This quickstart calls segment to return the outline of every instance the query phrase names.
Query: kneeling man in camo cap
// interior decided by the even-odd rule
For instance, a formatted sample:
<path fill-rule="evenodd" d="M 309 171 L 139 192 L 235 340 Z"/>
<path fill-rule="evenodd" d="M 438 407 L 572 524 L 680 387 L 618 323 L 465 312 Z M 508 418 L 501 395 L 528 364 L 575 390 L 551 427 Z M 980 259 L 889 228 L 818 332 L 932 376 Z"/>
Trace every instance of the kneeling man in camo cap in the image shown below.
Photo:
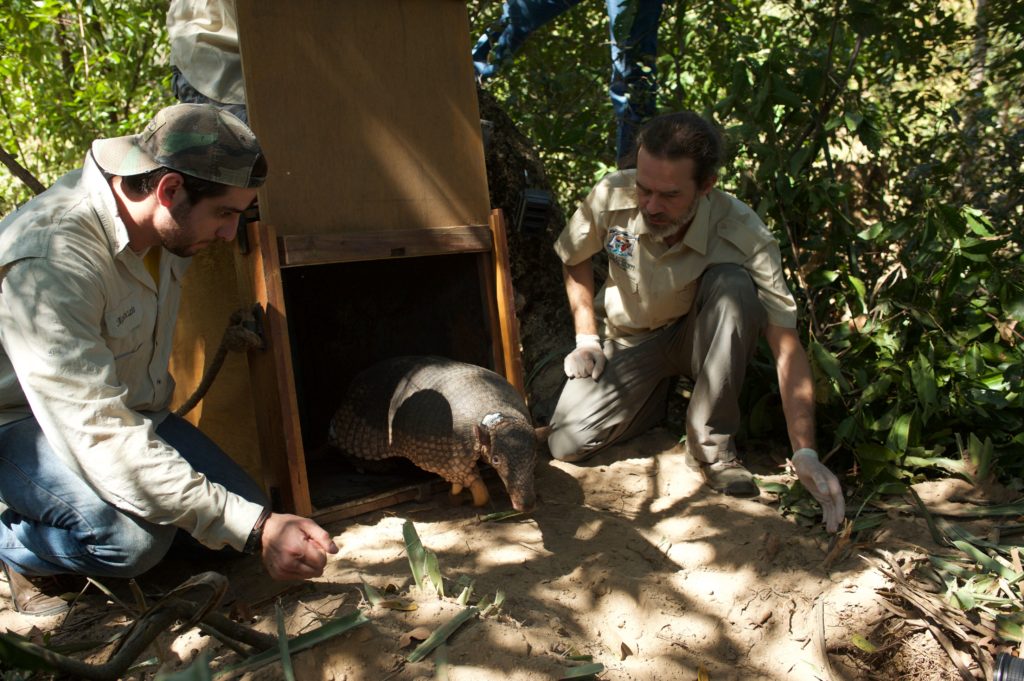
<path fill-rule="evenodd" d="M 267 163 L 252 131 L 236 117 L 209 105 L 181 104 L 162 109 L 140 134 L 94 141 L 82 166 L 0 221 L 0 559 L 16 611 L 39 615 L 57 614 L 68 605 L 46 591 L 42 577 L 66 573 L 100 577 L 133 577 L 149 569 L 164 557 L 181 530 L 206 547 L 260 554 L 269 575 L 283 580 L 320 576 L 328 554 L 338 551 L 327 533 L 310 519 L 271 512 L 264 491 L 193 425 L 167 412 L 174 386 L 168 365 L 183 276 L 193 255 L 218 239 L 233 240 L 241 212 L 251 205 L 267 173 Z"/>

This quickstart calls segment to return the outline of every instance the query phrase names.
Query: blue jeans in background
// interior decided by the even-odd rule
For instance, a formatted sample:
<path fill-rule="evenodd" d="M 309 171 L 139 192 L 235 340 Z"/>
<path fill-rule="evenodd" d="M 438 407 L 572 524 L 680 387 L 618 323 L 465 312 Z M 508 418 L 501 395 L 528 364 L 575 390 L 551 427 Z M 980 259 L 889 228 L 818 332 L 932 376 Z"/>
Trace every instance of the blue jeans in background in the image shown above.
<path fill-rule="evenodd" d="M 134 577 L 153 567 L 167 554 L 178 532 L 177 527 L 156 525 L 119 510 L 105 501 L 52 451 L 36 420 L 31 418 L 0 426 L 0 499 L 7 507 L 0 516 L 0 559 L 20 573 L 32 576 L 72 573 L 96 577 Z M 163 440 L 177 449 L 190 464 L 209 479 L 254 502 L 269 505 L 262 489 L 211 440 L 190 423 L 169 414 L 156 431 Z"/>
<path fill-rule="evenodd" d="M 610 27 L 612 71 L 609 90 L 617 122 L 616 153 L 620 165 L 631 155 L 636 135 L 641 125 L 656 113 L 656 69 L 657 33 L 664 0 L 605 0 Z M 515 54 L 532 32 L 581 2 L 581 0 L 506 0 L 500 20 L 479 38 L 472 53 L 476 73 L 481 82 L 495 75 L 498 69 Z"/>
<path fill-rule="evenodd" d="M 231 113 L 248 125 L 247 106 L 243 104 L 228 104 L 211 99 L 194 88 L 177 67 L 172 67 L 172 90 L 177 100 L 181 103 L 210 104 Z"/>

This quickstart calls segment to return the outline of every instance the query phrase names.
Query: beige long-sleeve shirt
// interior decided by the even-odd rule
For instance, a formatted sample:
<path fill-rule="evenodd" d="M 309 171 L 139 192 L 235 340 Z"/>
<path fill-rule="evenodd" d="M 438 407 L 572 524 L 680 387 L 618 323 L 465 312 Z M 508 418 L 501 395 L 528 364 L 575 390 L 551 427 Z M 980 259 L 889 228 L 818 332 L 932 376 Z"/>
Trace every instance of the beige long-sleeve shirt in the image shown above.
<path fill-rule="evenodd" d="M 167 368 L 182 281 L 190 260 L 163 252 L 158 288 L 140 256 L 131 250 L 109 183 L 89 156 L 83 168 L 65 175 L 54 186 L 4 218 L 0 229 L 0 424 L 34 415 L 53 450 L 111 505 L 153 523 L 181 527 L 206 546 L 242 548 L 262 509 L 205 478 L 154 432 L 165 415 L 175 386 Z"/>
<path fill-rule="evenodd" d="M 755 213 L 735 197 L 716 189 L 701 200 L 695 216 L 683 239 L 670 247 L 652 236 L 638 208 L 635 186 L 636 170 L 623 170 L 603 178 L 580 205 L 556 241 L 554 249 L 565 265 L 571 266 L 588 259 L 603 249 L 608 254 L 609 276 L 595 298 L 594 307 L 602 337 L 616 339 L 640 335 L 671 323 L 688 313 L 695 297 L 701 274 L 708 266 L 727 263 L 740 264 L 750 273 L 771 324 L 788 328 L 796 327 L 796 304 L 784 279 L 778 242 Z"/>

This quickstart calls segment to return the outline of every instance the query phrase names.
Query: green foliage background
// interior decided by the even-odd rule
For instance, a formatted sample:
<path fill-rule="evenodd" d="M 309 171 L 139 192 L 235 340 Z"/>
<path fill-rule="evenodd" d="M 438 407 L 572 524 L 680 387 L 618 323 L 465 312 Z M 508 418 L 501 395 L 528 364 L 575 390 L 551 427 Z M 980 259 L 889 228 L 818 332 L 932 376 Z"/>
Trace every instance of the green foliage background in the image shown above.
<path fill-rule="evenodd" d="M 1021 244 L 1024 209 L 1020 188 L 1024 179 L 1024 13 L 1011 2 L 863 2 L 666 0 L 658 58 L 660 111 L 691 109 L 712 117 L 726 132 L 732 157 L 719 182 L 757 209 L 782 242 L 817 380 L 819 438 L 822 451 L 834 454 L 834 468 L 851 471 L 868 489 L 894 490 L 927 474 L 978 476 L 995 470 L 1019 489 L 1024 457 L 1021 331 L 1016 327 L 1024 314 Z M 570 208 L 613 163 L 613 114 L 607 98 L 607 23 L 602 2 L 581 4 L 536 34 L 498 78 L 488 83 L 539 149 L 566 207 Z M 747 393 L 748 435 L 787 443 L 772 369 L 762 360 Z M 469 3 L 473 23 L 482 27 L 497 17 L 499 3 Z"/>
<path fill-rule="evenodd" d="M 782 241 L 818 383 L 820 447 L 834 456 L 833 463 L 873 490 L 931 474 L 983 475 L 990 469 L 1019 487 L 1024 465 L 1024 357 L 1021 350 L 1024 291 L 1021 254 L 1024 171 L 1024 14 L 1013 0 L 790 1 L 665 0 L 658 64 L 661 110 L 692 109 L 713 117 L 727 133 L 731 155 L 720 184 L 755 207 Z M 5 0 L 0 9 L 0 146 L 46 185 L 79 163 L 91 139 L 136 131 L 160 107 L 171 102 L 164 21 L 167 0 Z M 564 207 L 568 210 L 613 163 L 613 116 L 607 96 L 608 34 L 603 1 L 586 1 L 534 35 L 514 61 L 487 85 L 538 148 Z M 785 442 L 772 370 L 761 360 L 748 387 L 749 435 Z M 496 18 L 502 7 L 495 0 L 469 0 L 467 8 L 474 37 Z M 0 173 L 0 209 L 5 213 L 32 193 L 5 170 Z"/>

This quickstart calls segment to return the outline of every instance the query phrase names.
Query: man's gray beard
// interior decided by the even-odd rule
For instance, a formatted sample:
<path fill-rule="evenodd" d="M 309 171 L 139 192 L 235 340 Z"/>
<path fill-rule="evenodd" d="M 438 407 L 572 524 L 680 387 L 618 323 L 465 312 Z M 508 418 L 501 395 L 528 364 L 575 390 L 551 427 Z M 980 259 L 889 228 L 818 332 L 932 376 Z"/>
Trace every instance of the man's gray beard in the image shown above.
<path fill-rule="evenodd" d="M 659 241 L 663 241 L 676 234 L 690 223 L 695 216 L 699 206 L 699 200 L 696 200 L 688 213 L 678 220 L 663 226 L 656 226 L 645 220 L 652 236 Z"/>

